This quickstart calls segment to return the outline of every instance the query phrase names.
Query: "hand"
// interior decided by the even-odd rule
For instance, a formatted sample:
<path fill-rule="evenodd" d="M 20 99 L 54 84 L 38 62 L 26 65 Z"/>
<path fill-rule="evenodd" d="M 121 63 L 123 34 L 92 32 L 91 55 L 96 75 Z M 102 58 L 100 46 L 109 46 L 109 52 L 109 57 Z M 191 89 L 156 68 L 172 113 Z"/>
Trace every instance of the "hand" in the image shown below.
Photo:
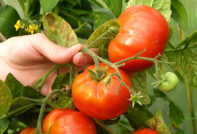
<path fill-rule="evenodd" d="M 73 62 L 78 68 L 82 68 L 86 67 L 91 64 L 93 64 L 93 60 L 92 59 L 88 54 L 79 52 L 83 47 L 83 45 L 79 44 L 74 46 L 70 48 L 67 48 L 57 45 L 49 40 L 44 34 L 38 33 L 40 34 L 29 35 L 25 36 L 13 37 L 0 44 L 0 79 L 4 80 L 9 72 L 13 74 L 22 84 L 27 85 L 33 85 L 41 76 L 47 72 L 56 64 L 63 64 L 68 63 L 73 61 Z M 51 86 L 56 76 L 56 72 L 53 72 L 48 78 L 42 88 L 41 91 L 42 94 L 46 95 L 50 92 L 51 88 Z M 68 69 L 64 69 L 64 71 L 68 71 Z"/>

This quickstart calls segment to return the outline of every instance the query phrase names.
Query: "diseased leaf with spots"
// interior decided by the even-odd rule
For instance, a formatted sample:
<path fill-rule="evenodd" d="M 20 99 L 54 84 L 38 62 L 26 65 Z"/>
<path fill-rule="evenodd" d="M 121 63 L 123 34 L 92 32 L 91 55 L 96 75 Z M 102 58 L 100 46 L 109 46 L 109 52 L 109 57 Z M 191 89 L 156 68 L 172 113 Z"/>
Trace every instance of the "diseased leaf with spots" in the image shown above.
<path fill-rule="evenodd" d="M 78 43 L 78 40 L 76 35 L 74 31 L 70 25 L 70 24 L 66 22 L 63 18 L 54 13 L 49 13 L 44 16 L 43 24 L 45 33 L 49 39 L 58 44 L 65 47 L 70 47 Z"/>
<path fill-rule="evenodd" d="M 157 131 L 161 134 L 171 134 L 170 130 L 169 129 L 165 123 L 162 116 L 162 112 L 160 110 L 158 111 L 157 111 L 153 117 L 154 118 L 150 118 L 152 119 L 146 121 L 146 124 L 151 128 Z"/>
<path fill-rule="evenodd" d="M 108 54 L 107 56 L 108 51 L 108 47 L 109 43 L 115 36 L 115 35 L 108 32 L 104 37 L 96 42 L 95 43 L 92 47 L 95 48 L 99 48 L 99 54 L 102 56 L 100 57 L 107 58 L 108 58 Z M 110 20 L 108 21 L 97 28 L 92 34 L 87 41 L 86 45 L 87 44 L 89 44 L 95 41 L 95 39 L 99 37 L 101 35 L 108 31 L 109 27 L 114 27 L 118 29 L 119 25 L 118 27 L 118 24 L 116 20 Z"/>
<path fill-rule="evenodd" d="M 197 47 L 197 32 L 194 32 L 194 33 L 188 36 L 178 45 L 177 46 L 178 51 L 170 52 L 166 53 L 170 62 L 173 62 L 177 64 L 172 64 L 171 66 L 175 72 L 180 75 L 182 79 L 181 80 L 190 85 L 196 88 L 197 88 L 197 53 L 196 55 Z"/>
<path fill-rule="evenodd" d="M 138 72 L 134 75 L 135 76 L 131 78 L 132 83 L 133 87 L 133 88 L 136 92 L 140 92 L 143 97 L 141 100 L 141 102 L 143 105 L 147 105 L 150 104 L 150 100 L 147 87 L 146 71 L 140 71 L 142 72 Z"/>
<path fill-rule="evenodd" d="M 6 112 L 8 112 L 11 105 L 12 97 L 12 96 L 11 92 L 9 88 L 4 82 L 0 80 L 0 117 L 6 114 L 8 113 Z"/>

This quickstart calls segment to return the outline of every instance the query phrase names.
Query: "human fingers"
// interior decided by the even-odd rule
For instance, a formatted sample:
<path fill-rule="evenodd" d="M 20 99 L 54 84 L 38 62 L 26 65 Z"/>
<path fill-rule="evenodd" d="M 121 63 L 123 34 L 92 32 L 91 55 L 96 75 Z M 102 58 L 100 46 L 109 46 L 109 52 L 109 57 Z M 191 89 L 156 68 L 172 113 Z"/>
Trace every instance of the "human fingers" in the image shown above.
<path fill-rule="evenodd" d="M 64 64 L 69 62 L 72 61 L 74 55 L 78 52 L 83 48 L 83 45 L 79 44 L 76 45 L 70 48 L 67 48 L 56 44 L 49 40 L 44 34 L 40 33 L 38 34 L 32 35 L 32 37 L 30 39 L 31 43 L 36 50 L 42 55 L 51 61 L 57 64 Z"/>
<path fill-rule="evenodd" d="M 94 63 L 92 56 L 91 56 L 87 53 L 80 52 L 76 54 L 73 58 L 73 63 L 77 66 L 85 66 L 90 64 L 90 65 Z M 98 54 L 98 49 L 96 48 L 92 48 L 91 51 L 92 51 L 97 54 Z"/>

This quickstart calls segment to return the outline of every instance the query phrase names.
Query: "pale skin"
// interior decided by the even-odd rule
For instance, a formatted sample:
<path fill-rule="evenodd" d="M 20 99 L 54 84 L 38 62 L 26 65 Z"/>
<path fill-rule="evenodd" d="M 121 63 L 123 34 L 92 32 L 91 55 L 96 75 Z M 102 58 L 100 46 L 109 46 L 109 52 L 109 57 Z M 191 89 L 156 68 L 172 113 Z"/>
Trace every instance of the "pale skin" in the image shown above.
<path fill-rule="evenodd" d="M 43 34 L 39 33 L 40 34 L 29 35 L 23 36 L 13 37 L 1 43 L 0 44 L 0 79 L 4 81 L 8 73 L 12 73 L 23 85 L 27 85 L 32 86 L 41 76 L 47 72 L 56 64 L 64 64 L 68 63 L 73 62 L 78 69 L 83 69 L 93 63 L 92 57 L 87 54 L 79 51 L 85 46 L 77 43 L 74 47 L 68 48 L 63 47 L 56 44 L 52 42 Z M 51 86 L 56 76 L 54 71 L 48 78 L 45 83 L 41 90 L 41 94 L 47 95 L 51 90 Z M 68 69 L 63 69 L 63 71 L 68 71 Z M 97 50 L 92 50 L 95 51 Z"/>

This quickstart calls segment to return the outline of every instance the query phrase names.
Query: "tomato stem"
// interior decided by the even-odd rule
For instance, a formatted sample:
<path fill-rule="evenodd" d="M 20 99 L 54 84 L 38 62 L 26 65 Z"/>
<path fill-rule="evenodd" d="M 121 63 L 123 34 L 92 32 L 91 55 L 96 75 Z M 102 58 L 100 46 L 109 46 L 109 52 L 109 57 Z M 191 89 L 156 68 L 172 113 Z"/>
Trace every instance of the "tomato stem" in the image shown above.
<path fill-rule="evenodd" d="M 95 44 L 96 44 L 97 41 L 102 40 L 102 38 L 108 34 L 110 32 L 107 31 L 105 32 L 98 37 L 84 48 L 90 48 Z M 80 50 L 83 51 L 83 50 L 84 49 Z"/>
<path fill-rule="evenodd" d="M 187 48 L 183 47 L 185 48 L 181 48 L 169 50 L 165 50 L 165 54 L 166 53 L 176 52 L 183 51 Z M 195 44 L 191 46 L 186 47 L 188 48 L 186 49 L 189 49 L 197 47 L 197 45 Z"/>
<path fill-rule="evenodd" d="M 192 118 L 195 118 L 195 115 L 193 105 L 193 101 L 192 90 L 190 85 L 187 79 L 186 82 L 187 91 L 188 99 L 189 107 L 190 111 L 190 115 Z M 193 119 L 192 120 L 192 124 L 193 134 L 196 134 L 197 133 L 195 120 Z"/>
<path fill-rule="evenodd" d="M 44 84 L 44 83 L 48 77 L 51 73 L 52 72 L 57 68 L 57 65 L 54 66 L 45 74 L 38 80 L 37 80 L 33 86 L 33 88 L 38 89 L 40 92 L 40 90 Z"/>
<path fill-rule="evenodd" d="M 20 112 L 33 107 L 37 105 L 34 103 L 30 103 L 30 104 L 20 107 L 13 111 L 8 113 L 5 117 L 6 118 L 8 118 L 14 115 L 15 114 L 20 113 Z"/>
<path fill-rule="evenodd" d="M 42 128 L 41 130 L 42 126 L 42 122 L 45 110 L 45 108 L 50 97 L 55 94 L 62 91 L 61 89 L 56 89 L 54 90 L 47 96 L 43 99 L 41 108 L 37 123 L 36 134 L 42 134 Z"/>

